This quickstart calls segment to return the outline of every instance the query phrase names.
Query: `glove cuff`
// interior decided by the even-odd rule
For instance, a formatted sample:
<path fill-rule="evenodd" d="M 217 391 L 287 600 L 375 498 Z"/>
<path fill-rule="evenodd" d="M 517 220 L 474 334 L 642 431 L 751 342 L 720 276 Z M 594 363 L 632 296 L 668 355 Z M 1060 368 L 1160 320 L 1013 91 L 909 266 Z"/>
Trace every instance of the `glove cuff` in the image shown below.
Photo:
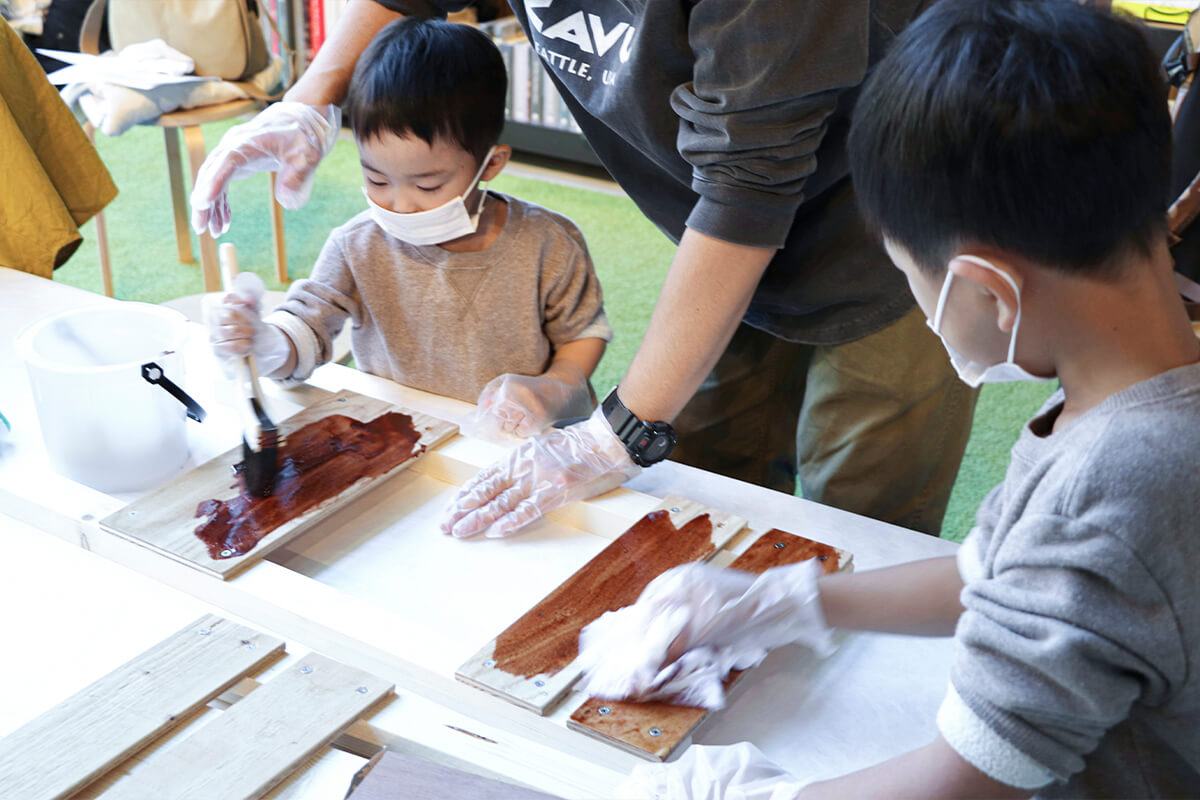
<path fill-rule="evenodd" d="M 595 445 L 594 452 L 596 456 L 604 461 L 609 468 L 621 471 L 629 479 L 639 474 L 641 469 L 631 458 L 624 444 L 616 435 L 601 408 L 597 407 L 587 419 L 578 425 L 589 441 Z"/>
<path fill-rule="evenodd" d="M 292 347 L 289 339 L 280 328 L 270 323 L 264 323 L 261 331 L 256 338 L 255 357 L 260 375 L 269 377 L 284 367 L 291 353 Z"/>

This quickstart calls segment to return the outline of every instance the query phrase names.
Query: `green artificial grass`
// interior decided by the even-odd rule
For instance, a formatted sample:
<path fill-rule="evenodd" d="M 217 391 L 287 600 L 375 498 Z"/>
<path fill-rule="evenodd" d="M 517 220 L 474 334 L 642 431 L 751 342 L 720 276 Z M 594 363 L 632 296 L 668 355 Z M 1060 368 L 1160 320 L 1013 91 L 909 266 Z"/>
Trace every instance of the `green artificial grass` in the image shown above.
<path fill-rule="evenodd" d="M 629 364 L 645 329 L 675 247 L 626 198 L 502 174 L 491 186 L 563 213 L 578 225 L 586 237 L 604 292 L 606 309 L 616 334 L 592 380 L 601 393 L 617 382 Z M 180 264 L 176 253 L 162 129 L 140 125 L 113 139 L 98 134 L 96 146 L 121 192 L 106 211 L 115 294 L 119 299 L 158 302 L 202 291 L 198 264 Z M 942 536 L 960 541 L 970 528 L 979 501 L 1003 476 L 1010 448 L 1023 423 L 1053 390 L 1049 384 L 1004 384 L 985 387 L 978 405 L 969 445 L 948 509 Z M 364 208 L 356 149 L 351 141 L 342 140 L 319 168 L 310 200 L 302 209 L 284 213 L 289 274 L 293 280 L 307 275 L 329 231 Z M 230 193 L 234 224 L 221 240 L 237 244 L 240 269 L 258 271 L 270 289 L 284 289 L 274 278 L 267 177 L 261 174 L 233 183 Z M 97 292 L 103 291 L 92 221 L 82 228 L 86 242 L 54 276 L 57 281 Z M 206 141 L 210 149 L 232 122 L 204 125 Z M 193 235 L 193 252 L 199 252 Z"/>

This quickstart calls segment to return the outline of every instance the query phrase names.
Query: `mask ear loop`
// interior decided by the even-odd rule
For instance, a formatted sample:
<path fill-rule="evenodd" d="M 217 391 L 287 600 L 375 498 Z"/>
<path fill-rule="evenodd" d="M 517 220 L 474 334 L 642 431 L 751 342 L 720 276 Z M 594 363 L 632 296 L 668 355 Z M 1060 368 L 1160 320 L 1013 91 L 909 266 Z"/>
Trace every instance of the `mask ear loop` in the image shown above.
<path fill-rule="evenodd" d="M 1015 348 L 1020 326 L 1022 306 L 1020 289 L 1013 278 L 1007 273 L 984 259 L 971 255 L 962 254 L 956 257 L 969 261 L 994 272 L 1004 279 L 1013 291 L 1016 298 L 1017 308 L 1007 356 L 1007 363 L 1015 363 Z"/>
<path fill-rule="evenodd" d="M 947 268 L 947 273 L 943 283 L 935 310 L 933 322 L 933 329 L 936 334 L 941 335 L 941 326 L 950 286 L 954 276 L 952 271 Z"/>
<path fill-rule="evenodd" d="M 483 161 L 472 182 L 473 185 L 477 185 L 486 169 L 495 150 L 495 145 L 488 150 Z M 487 196 L 487 190 L 481 187 L 481 195 L 476 212 L 473 216 L 475 224 L 478 225 Z"/>

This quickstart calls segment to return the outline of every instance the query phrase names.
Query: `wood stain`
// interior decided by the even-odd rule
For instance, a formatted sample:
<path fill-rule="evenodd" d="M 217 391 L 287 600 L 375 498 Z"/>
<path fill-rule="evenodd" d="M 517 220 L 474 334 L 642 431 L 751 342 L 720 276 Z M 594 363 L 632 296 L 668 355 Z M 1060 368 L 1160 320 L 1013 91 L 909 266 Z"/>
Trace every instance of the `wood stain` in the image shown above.
<path fill-rule="evenodd" d="M 706 558 L 715 551 L 712 541 L 713 526 L 708 514 L 701 514 L 677 529 L 671 521 L 669 511 L 659 510 L 646 515 L 505 631 L 496 639 L 494 653 L 495 667 L 509 674 L 530 677 L 540 674 L 553 675 L 569 665 L 577 655 L 580 630 L 604 613 L 633 603 L 652 579 L 674 566 Z"/>
<path fill-rule="evenodd" d="M 778 529 L 771 529 L 764 534 L 750 547 L 733 561 L 730 567 L 752 573 L 760 574 L 769 568 L 802 562 L 815 558 L 820 562 L 824 574 L 829 575 L 838 572 L 841 567 L 839 551 L 832 546 L 788 533 Z"/>
<path fill-rule="evenodd" d="M 238 495 L 228 500 L 208 499 L 198 505 L 195 516 L 207 518 L 195 530 L 213 559 L 233 558 L 249 552 L 266 536 L 281 526 L 338 495 L 360 480 L 380 476 L 425 449 L 416 446 L 420 436 L 408 414 L 388 412 L 368 422 L 362 422 L 340 414 L 330 415 L 288 433 L 278 452 L 278 469 L 272 493 L 265 497 L 250 495 L 240 477 L 241 464 L 236 465 Z"/>

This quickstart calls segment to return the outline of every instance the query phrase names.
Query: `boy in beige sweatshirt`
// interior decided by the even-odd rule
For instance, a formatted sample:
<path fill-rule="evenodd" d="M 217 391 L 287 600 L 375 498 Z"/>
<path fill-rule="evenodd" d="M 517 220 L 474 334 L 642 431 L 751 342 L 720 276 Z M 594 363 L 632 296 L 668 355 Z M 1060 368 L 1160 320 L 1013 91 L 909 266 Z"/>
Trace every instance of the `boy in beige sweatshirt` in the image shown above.
<path fill-rule="evenodd" d="M 262 374 L 285 380 L 303 380 L 330 357 L 332 340 L 349 320 L 353 355 L 359 369 L 423 390 L 480 404 L 480 428 L 531 436 L 558 419 L 587 415 L 595 401 L 588 381 L 613 334 L 603 311 L 601 290 L 582 235 L 570 220 L 545 208 L 478 187 L 504 169 L 512 150 L 497 143 L 504 122 L 505 68 L 496 46 L 477 29 L 440 21 L 405 18 L 382 30 L 357 64 L 345 107 L 358 144 L 368 208 L 331 233 L 308 279 L 295 282 L 280 308 L 261 320 L 256 303 L 236 294 L 228 296 L 209 324 L 214 350 L 224 358 L 254 352 Z"/>

